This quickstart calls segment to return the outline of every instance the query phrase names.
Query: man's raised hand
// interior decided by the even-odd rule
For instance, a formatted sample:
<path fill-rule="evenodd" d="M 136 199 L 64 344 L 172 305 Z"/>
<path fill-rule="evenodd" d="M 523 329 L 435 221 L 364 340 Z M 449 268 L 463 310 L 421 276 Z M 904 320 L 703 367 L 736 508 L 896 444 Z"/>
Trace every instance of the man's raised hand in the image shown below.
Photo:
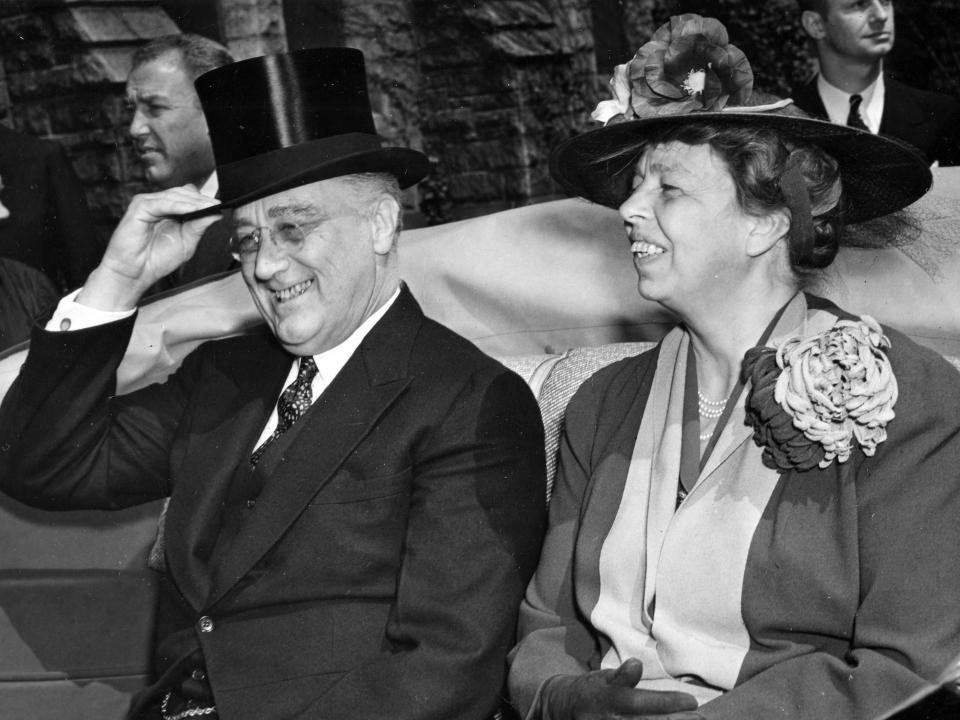
<path fill-rule="evenodd" d="M 199 193 L 191 184 L 158 192 L 138 195 L 134 197 L 112 236 L 99 266 L 91 273 L 77 301 L 85 305 L 102 310 L 127 310 L 135 307 L 140 298 L 153 283 L 172 272 L 192 256 L 204 231 L 220 217 L 215 213 L 184 222 L 179 221 L 176 216 L 214 206 L 218 200 Z"/>

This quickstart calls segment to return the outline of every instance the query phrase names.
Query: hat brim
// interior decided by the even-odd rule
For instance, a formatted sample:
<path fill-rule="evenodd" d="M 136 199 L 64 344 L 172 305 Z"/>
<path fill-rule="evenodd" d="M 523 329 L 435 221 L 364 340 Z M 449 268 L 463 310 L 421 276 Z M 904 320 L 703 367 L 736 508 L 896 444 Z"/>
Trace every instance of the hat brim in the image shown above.
<path fill-rule="evenodd" d="M 432 169 L 428 158 L 418 151 L 402 147 L 388 147 L 363 150 L 330 158 L 329 156 L 313 156 L 309 144 L 286 148 L 263 155 L 251 157 L 226 166 L 218 166 L 217 171 L 221 186 L 221 202 L 217 205 L 177 216 L 178 220 L 185 221 L 235 208 L 276 193 L 306 184 L 352 174 L 380 172 L 395 175 L 402 190 L 423 179 Z"/>
<path fill-rule="evenodd" d="M 844 195 L 844 221 L 850 223 L 858 223 L 899 210 L 919 199 L 932 186 L 932 173 L 919 151 L 899 140 L 816 119 L 771 113 L 725 111 L 667 115 L 622 122 L 586 132 L 562 142 L 550 156 L 550 172 L 566 192 L 616 209 L 628 197 L 638 153 L 637 145 L 657 130 L 678 125 L 707 123 L 723 125 L 767 127 L 787 137 L 820 147 L 839 162 Z"/>

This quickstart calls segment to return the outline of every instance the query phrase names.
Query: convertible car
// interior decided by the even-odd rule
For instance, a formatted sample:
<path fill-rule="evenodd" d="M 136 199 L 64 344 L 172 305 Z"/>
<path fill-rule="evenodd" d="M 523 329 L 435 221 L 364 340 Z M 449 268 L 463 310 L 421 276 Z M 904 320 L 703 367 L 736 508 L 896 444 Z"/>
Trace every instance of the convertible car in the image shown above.
<path fill-rule="evenodd" d="M 580 382 L 604 364 L 646 348 L 664 334 L 673 321 L 663 310 L 639 297 L 620 220 L 614 211 L 577 200 L 563 200 L 403 233 L 400 242 L 402 275 L 427 314 L 462 334 L 525 377 L 539 399 L 545 423 L 550 478 L 563 409 Z M 14 719 L 123 718 L 131 695 L 147 681 L 155 597 L 155 570 L 162 562 L 158 541 L 160 502 L 120 512 L 43 512 L 0 496 L 0 717 Z M 960 364 L 960 168 L 936 170 L 934 190 L 901 219 L 857 229 L 859 247 L 844 249 L 834 266 L 810 289 L 854 312 L 868 312 Z M 120 393 L 165 378 L 196 345 L 211 338 L 258 331 L 259 318 L 240 276 L 233 272 L 158 298 L 141 308 L 133 338 L 118 377 Z M 0 356 L 0 396 L 14 379 L 27 350 L 19 346 Z"/>

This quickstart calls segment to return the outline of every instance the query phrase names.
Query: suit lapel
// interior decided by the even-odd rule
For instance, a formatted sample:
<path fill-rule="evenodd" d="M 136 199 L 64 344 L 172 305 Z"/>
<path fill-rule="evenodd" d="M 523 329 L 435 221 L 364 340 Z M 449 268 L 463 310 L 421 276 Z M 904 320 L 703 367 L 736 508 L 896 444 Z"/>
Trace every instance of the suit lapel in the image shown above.
<path fill-rule="evenodd" d="M 290 366 L 291 358 L 270 340 L 256 345 L 237 360 L 244 365 L 235 373 L 214 375 L 204 389 L 205 397 L 215 401 L 206 409 L 211 416 L 224 420 L 210 423 L 212 430 L 198 432 L 192 436 L 187 454 L 188 477 L 180 480 L 171 497 L 165 525 L 166 553 L 169 572 L 183 595 L 192 606 L 200 608 L 209 591 L 210 579 L 207 563 L 220 530 L 221 510 L 238 465 L 246 460 L 271 411 Z"/>
<path fill-rule="evenodd" d="M 197 246 L 193 256 L 176 271 L 177 281 L 177 287 L 236 268 L 238 263 L 234 260 L 229 251 L 229 240 L 233 227 L 232 215 L 227 211 L 222 218 L 214 223 L 205 230 Z"/>
<path fill-rule="evenodd" d="M 264 474 L 264 489 L 256 508 L 223 556 L 223 561 L 216 570 L 206 606 L 212 607 L 273 547 L 376 424 L 378 420 L 409 384 L 407 364 L 413 340 L 423 315 L 406 288 L 380 322 L 376 324 L 344 367 L 306 414 L 265 454 L 257 471 Z"/>
<path fill-rule="evenodd" d="M 908 142 L 917 134 L 915 128 L 931 121 L 930 117 L 923 112 L 919 104 L 911 98 L 909 88 L 886 74 L 884 78 L 885 88 L 884 106 L 880 130 L 881 133 L 904 139 Z"/>
<path fill-rule="evenodd" d="M 828 115 L 817 87 L 817 77 L 815 76 L 812 80 L 801 86 L 794 89 L 793 96 L 793 100 L 797 106 L 811 115 L 819 119 L 828 120 Z"/>

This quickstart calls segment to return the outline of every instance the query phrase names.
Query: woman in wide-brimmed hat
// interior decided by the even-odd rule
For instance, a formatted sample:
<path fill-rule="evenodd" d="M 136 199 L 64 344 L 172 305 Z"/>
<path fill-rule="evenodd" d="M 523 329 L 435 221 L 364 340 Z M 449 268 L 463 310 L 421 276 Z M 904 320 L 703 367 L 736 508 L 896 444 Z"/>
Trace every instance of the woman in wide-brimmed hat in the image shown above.
<path fill-rule="evenodd" d="M 568 407 L 545 548 L 521 610 L 519 643 L 511 655 L 512 700 L 528 718 L 686 715 L 707 718 L 874 718 L 938 676 L 960 650 L 960 381 L 948 362 L 867 316 L 856 317 L 802 291 L 805 279 L 830 264 L 844 240 L 843 227 L 904 208 L 928 190 L 932 177 L 921 156 L 898 141 L 811 119 L 785 102 L 754 95 L 749 63 L 716 20 L 689 15 L 672 18 L 613 78 L 614 97 L 594 113 L 607 126 L 578 136 L 557 147 L 550 167 L 569 192 L 620 209 L 641 295 L 673 311 L 680 323 L 654 350 L 608 367 L 586 382 Z"/>

